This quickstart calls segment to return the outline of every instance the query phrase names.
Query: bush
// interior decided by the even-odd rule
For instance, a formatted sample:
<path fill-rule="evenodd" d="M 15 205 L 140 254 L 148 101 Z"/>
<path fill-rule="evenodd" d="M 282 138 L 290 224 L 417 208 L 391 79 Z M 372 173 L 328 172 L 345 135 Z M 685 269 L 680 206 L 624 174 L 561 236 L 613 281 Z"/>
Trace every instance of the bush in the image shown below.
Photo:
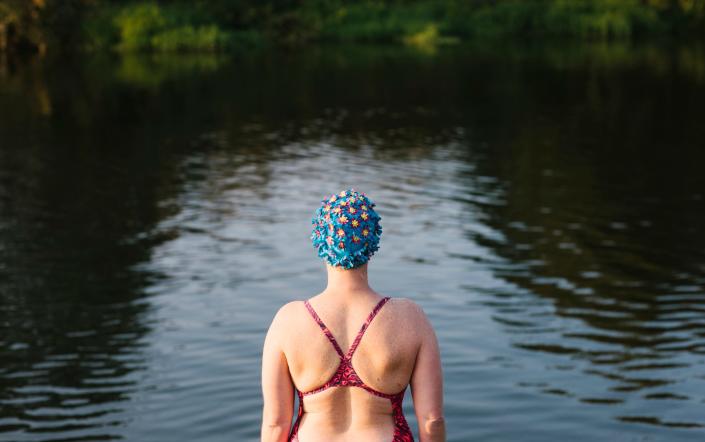
<path fill-rule="evenodd" d="M 149 51 L 163 52 L 182 51 L 216 51 L 248 48 L 262 45 L 264 41 L 262 33 L 257 30 L 226 30 L 221 26 L 202 9 L 187 3 L 175 3 L 163 5 L 153 2 L 147 2 L 115 6 L 104 5 L 98 8 L 88 17 L 83 26 L 86 42 L 85 47 L 89 49 L 101 49 L 114 48 L 122 52 Z"/>
<path fill-rule="evenodd" d="M 266 42 L 294 45 L 315 41 L 403 42 L 418 45 L 434 45 L 461 39 L 513 38 L 531 36 L 545 36 L 589 40 L 626 39 L 647 35 L 705 35 L 705 0 L 361 0 L 354 2 L 339 0 L 143 0 L 46 0 L 31 2 L 24 0 L 0 0 L 0 49 L 24 46 L 37 49 L 53 44 L 57 46 L 82 46 L 95 50 L 116 48 L 121 51 L 202 51 L 231 50 L 261 45 Z"/>
<path fill-rule="evenodd" d="M 428 32 L 429 27 L 437 26 L 433 23 L 442 15 L 443 6 L 441 2 L 425 1 L 402 5 L 386 4 L 382 2 L 371 2 L 352 4 L 341 6 L 332 14 L 323 19 L 319 38 L 325 40 L 354 41 L 370 41 L 383 42 L 402 41 L 420 33 Z"/>
<path fill-rule="evenodd" d="M 581 0 L 555 0 L 547 13 L 545 27 L 554 34 L 567 36 L 572 35 L 588 39 L 628 38 L 635 35 L 656 31 L 659 25 L 655 10 L 641 6 L 637 0 L 599 0 L 595 1 Z"/>
<path fill-rule="evenodd" d="M 182 27 L 173 28 L 157 34 L 151 38 L 151 47 L 156 50 L 161 51 L 170 51 L 201 50 L 212 51 L 224 47 L 224 43 L 227 38 L 227 34 L 223 32 L 215 25 L 203 26 L 195 28 L 191 25 L 181 26 Z"/>
<path fill-rule="evenodd" d="M 117 15 L 115 19 L 115 24 L 118 29 L 120 38 L 119 45 L 120 49 L 127 50 L 140 50 L 152 48 L 152 40 L 154 36 L 166 30 L 167 25 L 167 21 L 160 7 L 154 3 L 145 3 L 124 7 Z"/>

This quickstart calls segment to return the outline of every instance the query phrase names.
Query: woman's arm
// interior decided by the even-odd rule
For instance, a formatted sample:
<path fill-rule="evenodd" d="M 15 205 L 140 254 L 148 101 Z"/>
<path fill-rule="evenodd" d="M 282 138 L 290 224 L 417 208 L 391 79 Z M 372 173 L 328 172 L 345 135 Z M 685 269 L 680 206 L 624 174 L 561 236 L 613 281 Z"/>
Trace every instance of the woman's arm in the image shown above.
<path fill-rule="evenodd" d="M 414 370 L 412 374 L 411 383 L 412 396 L 416 416 L 418 421 L 420 442 L 446 442 L 446 433 L 443 406 L 443 385 L 440 353 L 437 338 L 430 322 L 421 308 L 417 306 L 419 314 L 419 330 L 421 334 L 421 342 L 417 356 Z"/>
<path fill-rule="evenodd" d="M 294 402 L 294 387 L 289 373 L 287 360 L 281 347 L 282 333 L 285 329 L 284 312 L 286 305 L 277 312 L 267 333 L 263 347 L 262 364 L 262 379 L 263 407 L 261 437 L 261 442 L 286 442 L 291 424 Z"/>

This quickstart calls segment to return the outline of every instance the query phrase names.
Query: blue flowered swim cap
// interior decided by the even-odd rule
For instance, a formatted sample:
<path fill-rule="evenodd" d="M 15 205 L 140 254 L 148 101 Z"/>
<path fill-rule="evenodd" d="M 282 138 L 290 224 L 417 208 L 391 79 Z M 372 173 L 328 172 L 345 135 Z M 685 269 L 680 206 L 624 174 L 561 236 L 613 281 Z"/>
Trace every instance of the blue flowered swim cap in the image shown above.
<path fill-rule="evenodd" d="M 322 204 L 317 210 L 311 221 L 314 226 L 311 238 L 319 257 L 323 258 L 331 265 L 351 269 L 365 264 L 378 248 L 382 228 L 379 222 L 381 218 L 373 209 L 375 203 L 362 193 L 351 188 L 321 200 Z"/>

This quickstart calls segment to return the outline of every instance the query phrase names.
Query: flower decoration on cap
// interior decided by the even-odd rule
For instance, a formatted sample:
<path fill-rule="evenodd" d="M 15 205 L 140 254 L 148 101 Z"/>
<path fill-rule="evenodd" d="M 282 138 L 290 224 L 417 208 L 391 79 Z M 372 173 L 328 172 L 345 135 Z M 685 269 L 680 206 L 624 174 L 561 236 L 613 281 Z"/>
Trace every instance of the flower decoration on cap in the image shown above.
<path fill-rule="evenodd" d="M 379 223 L 381 218 L 373 208 L 376 204 L 364 194 L 351 188 L 329 196 L 321 200 L 322 204 L 317 210 L 312 220 L 313 228 L 311 239 L 319 257 L 325 259 L 330 265 L 342 267 L 348 269 L 358 267 L 368 262 L 370 258 L 379 248 L 379 240 L 383 229 Z"/>

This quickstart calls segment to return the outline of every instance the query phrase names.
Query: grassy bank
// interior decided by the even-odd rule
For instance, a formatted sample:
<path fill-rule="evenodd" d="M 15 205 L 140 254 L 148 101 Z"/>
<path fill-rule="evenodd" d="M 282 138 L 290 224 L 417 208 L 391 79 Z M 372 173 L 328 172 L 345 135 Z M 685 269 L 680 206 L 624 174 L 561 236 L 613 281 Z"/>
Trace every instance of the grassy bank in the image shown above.
<path fill-rule="evenodd" d="M 312 42 L 393 42 L 422 45 L 431 45 L 481 39 L 552 37 L 580 40 L 624 40 L 655 37 L 684 37 L 705 35 L 705 0 L 414 0 L 345 2 L 340 0 L 261 1 L 239 0 L 183 1 L 140 1 L 122 2 L 103 0 L 38 0 L 31 1 L 5 0 L 0 6 L 0 47 L 9 47 L 14 43 L 7 38 L 9 26 L 24 32 L 24 43 L 69 49 L 166 52 L 173 51 L 228 51 L 271 44 L 300 45 Z"/>

